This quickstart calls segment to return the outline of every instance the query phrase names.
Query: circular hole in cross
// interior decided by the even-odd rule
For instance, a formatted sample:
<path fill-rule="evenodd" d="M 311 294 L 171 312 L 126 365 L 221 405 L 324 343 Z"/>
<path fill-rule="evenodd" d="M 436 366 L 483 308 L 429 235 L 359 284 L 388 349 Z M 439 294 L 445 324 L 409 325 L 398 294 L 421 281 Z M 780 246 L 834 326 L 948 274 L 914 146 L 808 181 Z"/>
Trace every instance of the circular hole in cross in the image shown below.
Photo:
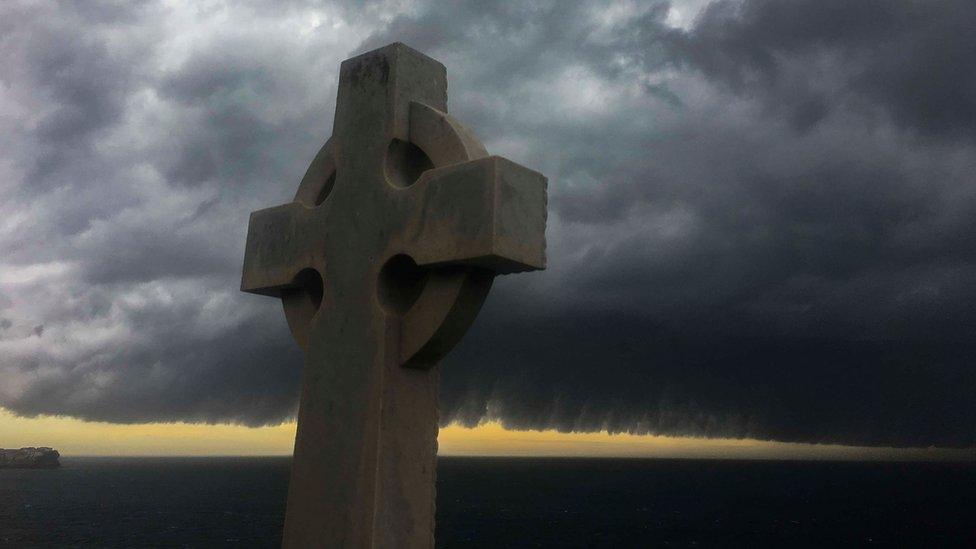
<path fill-rule="evenodd" d="M 378 290 L 380 301 L 385 310 L 400 317 L 407 311 L 419 297 L 427 279 L 428 271 L 418 266 L 410 256 L 400 254 L 395 256 L 388 260 L 379 273 Z"/>
<path fill-rule="evenodd" d="M 306 268 L 299 272 L 293 280 L 293 287 L 285 290 L 283 292 L 294 293 L 299 293 L 303 295 L 305 303 L 303 307 L 310 311 L 313 316 L 321 306 L 324 290 L 323 280 L 318 271 L 312 268 Z"/>
<path fill-rule="evenodd" d="M 385 169 L 387 180 L 397 187 L 407 187 L 413 184 L 423 172 L 434 167 L 429 157 L 418 147 L 411 143 L 397 139 L 393 139 L 388 147 L 385 160 Z"/>
<path fill-rule="evenodd" d="M 336 182 L 336 173 L 334 170 L 327 179 L 322 187 L 318 192 L 314 201 L 314 206 L 319 206 L 324 202 L 331 192 Z"/>

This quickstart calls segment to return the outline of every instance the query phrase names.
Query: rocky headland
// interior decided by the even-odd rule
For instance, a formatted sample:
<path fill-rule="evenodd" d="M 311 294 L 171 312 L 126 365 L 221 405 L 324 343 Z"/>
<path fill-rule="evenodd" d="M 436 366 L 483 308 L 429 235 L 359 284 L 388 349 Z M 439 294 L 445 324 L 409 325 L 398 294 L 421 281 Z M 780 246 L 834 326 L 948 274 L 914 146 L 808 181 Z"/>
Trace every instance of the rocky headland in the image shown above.
<path fill-rule="evenodd" d="M 14 468 L 23 469 L 42 469 L 57 468 L 61 466 L 59 460 L 60 456 L 58 451 L 48 447 L 28 447 L 17 449 L 0 449 L 0 469 L 10 469 Z"/>

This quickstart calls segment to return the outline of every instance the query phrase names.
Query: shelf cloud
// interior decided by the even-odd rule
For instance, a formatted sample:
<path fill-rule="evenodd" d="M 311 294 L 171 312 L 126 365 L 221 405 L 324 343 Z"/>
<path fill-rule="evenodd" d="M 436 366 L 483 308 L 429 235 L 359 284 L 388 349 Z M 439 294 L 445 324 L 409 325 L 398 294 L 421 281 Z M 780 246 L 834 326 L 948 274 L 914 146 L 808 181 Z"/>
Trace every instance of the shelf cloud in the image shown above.
<path fill-rule="evenodd" d="M 248 212 L 290 200 L 308 163 L 331 132 L 339 61 L 354 54 L 399 40 L 440 60 L 448 67 L 450 110 L 481 136 L 489 149 L 550 176 L 549 270 L 499 279 L 472 331 L 443 365 L 442 421 L 499 420 L 509 427 L 620 431 L 874 445 L 973 447 L 976 416 L 976 64 L 976 12 L 968 1 L 701 0 L 693 2 L 483 2 L 403 3 L 249 2 L 231 7 L 149 3 L 4 4 L 0 9 L 0 380 L 0 405 L 22 415 L 55 414 L 115 422 L 178 421 L 269 424 L 294 418 L 302 363 L 277 302 L 238 292 Z"/>

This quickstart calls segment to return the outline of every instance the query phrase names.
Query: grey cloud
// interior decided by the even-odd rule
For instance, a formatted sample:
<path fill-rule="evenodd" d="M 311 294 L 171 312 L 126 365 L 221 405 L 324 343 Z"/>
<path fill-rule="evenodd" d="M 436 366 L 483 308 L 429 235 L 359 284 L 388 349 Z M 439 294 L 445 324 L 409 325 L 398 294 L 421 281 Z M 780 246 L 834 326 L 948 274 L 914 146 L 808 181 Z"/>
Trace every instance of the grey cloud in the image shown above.
<path fill-rule="evenodd" d="M 874 0 L 852 4 L 841 0 L 814 2 L 804 0 L 735 2 L 723 0 L 712 3 L 701 15 L 694 30 L 686 35 L 675 35 L 672 41 L 680 62 L 690 64 L 741 93 L 767 94 L 767 104 L 785 108 L 801 129 L 821 119 L 832 106 L 853 105 L 860 110 L 881 110 L 899 124 L 927 135 L 973 138 L 976 124 L 976 71 L 968 56 L 976 47 L 976 38 L 970 30 L 976 22 L 976 11 L 965 0 L 946 0 L 928 3 Z"/>
<path fill-rule="evenodd" d="M 27 177 L 35 189 L 39 186 L 72 184 L 76 175 L 85 175 L 94 135 L 119 123 L 128 96 L 138 87 L 142 78 L 139 61 L 143 57 L 151 54 L 153 34 L 144 32 L 127 37 L 125 47 L 111 47 L 103 32 L 90 32 L 91 19 L 82 16 L 76 21 L 63 17 L 62 9 L 73 14 L 78 6 L 48 5 L 13 13 L 12 22 L 23 18 L 5 34 L 4 55 L 7 78 L 15 78 L 29 87 L 29 93 L 42 100 L 45 107 L 34 121 L 29 136 L 40 150 L 29 167 Z M 101 10 L 98 4 L 92 3 L 91 8 Z M 86 14 L 83 7 L 77 11 Z"/>
<path fill-rule="evenodd" d="M 26 414 L 57 412 L 102 421 L 135 422 L 184 420 L 198 422 L 228 421 L 253 425 L 282 422 L 294 413 L 294 389 L 298 383 L 300 358 L 282 324 L 254 318 L 232 323 L 225 329 L 208 332 L 200 320 L 201 310 L 192 299 L 175 306 L 156 305 L 153 309 L 138 309 L 126 313 L 124 321 L 132 332 L 123 346 L 78 352 L 72 364 L 45 363 L 61 367 L 58 376 L 41 376 L 13 404 L 15 411 Z M 28 370 L 38 364 L 25 364 Z"/>
<path fill-rule="evenodd" d="M 163 10 L 151 2 L 119 14 L 110 9 L 8 10 L 7 28 L 31 40 L 2 42 L 3 74 L 11 74 L 7 123 L 17 142 L 0 164 L 19 194 L 0 214 L 21 221 L 0 227 L 0 267 L 11 272 L 4 315 L 16 326 L 44 325 L 44 338 L 0 339 L 0 404 L 22 414 L 57 413 L 110 421 L 183 420 L 259 424 L 280 422 L 294 415 L 301 364 L 276 303 L 236 292 L 248 211 L 288 201 L 310 158 L 330 132 L 338 62 L 349 55 L 399 39 L 443 61 L 449 67 L 451 110 L 484 138 L 490 150 L 545 172 L 551 178 L 550 270 L 500 279 L 474 329 L 444 364 L 443 420 L 473 423 L 492 416 L 514 427 L 625 431 L 869 444 L 973 446 L 973 359 L 976 191 L 971 62 L 972 37 L 952 30 L 971 25 L 973 13 L 962 2 L 712 2 L 687 30 L 670 26 L 668 2 L 643 4 L 462 2 L 423 4 L 399 15 L 383 2 L 364 7 L 295 1 L 274 9 L 255 1 L 233 10 Z M 179 25 L 157 25 L 168 17 L 182 17 Z M 189 25 L 186 35 L 166 34 Z"/>

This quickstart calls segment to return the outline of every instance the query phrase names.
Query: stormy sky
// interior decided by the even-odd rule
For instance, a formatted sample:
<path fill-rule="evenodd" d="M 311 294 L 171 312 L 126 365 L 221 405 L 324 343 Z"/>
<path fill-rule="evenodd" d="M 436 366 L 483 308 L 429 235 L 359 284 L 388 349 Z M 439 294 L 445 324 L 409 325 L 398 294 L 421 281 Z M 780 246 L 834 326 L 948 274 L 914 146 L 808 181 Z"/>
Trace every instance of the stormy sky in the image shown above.
<path fill-rule="evenodd" d="M 549 270 L 499 279 L 475 326 L 443 366 L 442 421 L 501 420 L 510 427 L 621 431 L 875 445 L 976 446 L 976 39 L 976 10 L 970 0 L 706 0 L 663 2 L 280 2 L 3 2 L 0 16 L 0 405 L 22 415 L 57 414 L 117 422 L 172 421 L 269 424 L 294 418 L 302 362 L 277 301 L 238 292 L 248 212 L 289 201 L 309 162 L 331 131 L 339 61 L 393 41 L 403 41 L 448 65 L 450 111 L 479 134 L 490 150 L 550 176 Z"/>

